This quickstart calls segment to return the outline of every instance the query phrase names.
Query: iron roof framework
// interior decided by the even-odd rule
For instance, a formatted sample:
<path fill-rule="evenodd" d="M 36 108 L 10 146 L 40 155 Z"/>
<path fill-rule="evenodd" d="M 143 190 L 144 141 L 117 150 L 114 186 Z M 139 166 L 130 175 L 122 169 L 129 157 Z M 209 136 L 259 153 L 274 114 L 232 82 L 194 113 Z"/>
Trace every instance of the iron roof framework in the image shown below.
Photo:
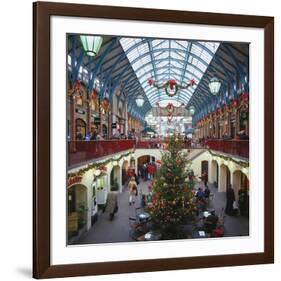
<path fill-rule="evenodd" d="M 157 102 L 166 103 L 170 102 L 179 104 L 184 103 L 187 107 L 194 105 L 196 110 L 194 121 L 236 95 L 239 83 L 248 88 L 249 44 L 239 43 L 226 43 L 180 40 L 173 40 L 142 38 L 124 38 L 103 36 L 103 42 L 99 55 L 93 58 L 85 55 L 78 35 L 68 35 L 68 69 L 69 79 L 73 81 L 80 79 L 86 84 L 89 93 L 93 88 L 98 86 L 99 97 L 108 97 L 111 101 L 114 94 L 120 87 L 120 82 L 122 81 L 122 91 L 126 93 L 129 113 L 143 122 L 145 121 L 145 116 Z M 161 84 L 172 78 L 180 84 L 187 84 L 191 79 L 195 79 L 197 85 L 186 89 L 182 89 L 173 97 L 167 96 L 164 90 L 150 86 L 147 82 L 149 78 L 153 78 L 157 84 Z M 218 77 L 222 83 L 220 94 L 216 98 L 210 94 L 208 86 L 210 80 L 214 75 Z M 140 93 L 145 99 L 142 107 L 136 106 L 135 99 Z"/>

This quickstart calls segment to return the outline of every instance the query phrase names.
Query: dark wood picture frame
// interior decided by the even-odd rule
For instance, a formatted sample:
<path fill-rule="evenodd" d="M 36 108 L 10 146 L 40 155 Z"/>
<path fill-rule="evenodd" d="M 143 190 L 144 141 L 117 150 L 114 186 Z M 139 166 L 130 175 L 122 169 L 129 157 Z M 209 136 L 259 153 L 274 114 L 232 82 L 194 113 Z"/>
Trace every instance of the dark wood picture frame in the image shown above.
<path fill-rule="evenodd" d="M 38 278 L 46 278 L 104 274 L 138 272 L 226 266 L 274 263 L 274 18 L 270 17 L 210 13 L 149 9 L 72 4 L 41 2 L 35 2 L 33 6 L 33 164 L 33 277 Z M 265 125 L 264 152 L 264 171 L 265 175 L 264 190 L 264 252 L 262 253 L 176 258 L 170 258 L 147 260 L 124 261 L 78 264 L 50 265 L 50 154 L 50 46 L 50 16 L 92 17 L 110 19 L 115 19 L 162 22 L 186 23 L 227 26 L 255 27 L 264 29 L 264 119 Z"/>

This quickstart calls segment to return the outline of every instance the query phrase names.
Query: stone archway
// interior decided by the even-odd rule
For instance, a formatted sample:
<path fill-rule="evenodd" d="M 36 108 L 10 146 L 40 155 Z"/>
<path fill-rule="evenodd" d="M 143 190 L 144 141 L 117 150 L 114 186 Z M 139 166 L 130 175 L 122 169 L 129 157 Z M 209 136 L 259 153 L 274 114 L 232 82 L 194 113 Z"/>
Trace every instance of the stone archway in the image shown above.
<path fill-rule="evenodd" d="M 121 191 L 122 191 L 122 182 L 121 169 L 119 165 L 116 165 L 115 167 L 114 165 L 110 173 L 110 191 L 111 189 L 114 185 L 116 185 L 118 186 L 118 190 Z"/>
<path fill-rule="evenodd" d="M 75 184 L 77 185 L 73 185 L 67 189 L 68 209 L 68 238 L 70 238 L 74 235 L 77 235 L 78 231 L 85 228 L 87 226 L 88 220 L 88 204 L 87 187 L 81 184 Z"/>
<path fill-rule="evenodd" d="M 238 192 L 242 187 L 248 189 L 249 187 L 249 182 L 246 174 L 244 174 L 241 170 L 237 170 L 233 172 L 232 177 L 232 186 L 234 190 L 236 198 L 238 198 Z"/>
<path fill-rule="evenodd" d="M 212 183 L 216 186 L 214 187 L 218 187 L 219 177 L 219 166 L 217 161 L 216 160 L 212 160 L 211 163 L 211 168 L 210 179 L 211 183 Z"/>
<path fill-rule="evenodd" d="M 127 160 L 125 160 L 122 165 L 122 185 L 123 185 L 127 182 L 128 178 L 128 177 L 129 161 Z"/>
<path fill-rule="evenodd" d="M 207 160 L 203 160 L 202 162 L 201 160 L 201 174 L 202 176 L 205 172 L 207 176 L 207 182 L 209 179 L 209 162 Z"/>
<path fill-rule="evenodd" d="M 231 176 L 229 168 L 224 164 L 223 163 L 220 167 L 219 178 L 218 191 L 221 192 L 226 192 L 227 187 L 230 185 L 231 181 Z"/>

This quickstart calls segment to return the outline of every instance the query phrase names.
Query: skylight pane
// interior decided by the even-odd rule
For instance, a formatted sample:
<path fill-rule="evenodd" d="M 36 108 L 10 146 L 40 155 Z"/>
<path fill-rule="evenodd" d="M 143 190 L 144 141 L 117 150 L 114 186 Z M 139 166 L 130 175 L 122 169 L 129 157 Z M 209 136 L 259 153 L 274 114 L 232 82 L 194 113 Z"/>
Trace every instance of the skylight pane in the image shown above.
<path fill-rule="evenodd" d="M 157 84 L 163 84 L 169 79 L 174 79 L 179 83 L 188 83 L 188 81 L 194 78 L 198 84 L 217 50 L 219 46 L 219 43 L 213 42 L 191 42 L 184 40 L 139 39 L 132 38 L 121 38 L 120 41 L 122 47 L 126 54 L 145 93 L 151 102 L 155 103 L 155 98 L 160 99 L 165 99 L 166 95 L 163 89 L 159 90 L 147 84 L 147 80 L 151 78 L 155 79 Z M 188 101 L 191 95 L 195 90 L 197 86 L 180 91 L 181 96 L 177 95 L 174 100 L 179 100 L 183 98 Z M 147 40 L 151 40 L 149 44 Z"/>

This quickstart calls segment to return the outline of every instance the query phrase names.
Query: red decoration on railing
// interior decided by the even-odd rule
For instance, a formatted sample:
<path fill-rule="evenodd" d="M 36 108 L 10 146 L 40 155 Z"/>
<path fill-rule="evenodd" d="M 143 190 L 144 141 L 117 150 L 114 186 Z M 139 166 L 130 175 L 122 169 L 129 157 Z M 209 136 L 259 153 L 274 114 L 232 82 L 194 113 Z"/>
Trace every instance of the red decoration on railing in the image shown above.
<path fill-rule="evenodd" d="M 70 167 L 76 165 L 84 163 L 88 161 L 103 157 L 124 151 L 132 149 L 135 147 L 135 140 L 102 140 L 100 141 L 75 141 L 76 145 L 76 152 L 70 152 L 70 148 L 73 142 L 68 142 L 69 152 L 69 157 L 68 159 Z"/>
<path fill-rule="evenodd" d="M 206 144 L 209 148 L 210 149 L 230 154 L 240 156 L 247 158 L 249 157 L 249 141 L 247 140 L 226 140 L 218 139 L 216 140 L 208 140 L 207 139 Z"/>

